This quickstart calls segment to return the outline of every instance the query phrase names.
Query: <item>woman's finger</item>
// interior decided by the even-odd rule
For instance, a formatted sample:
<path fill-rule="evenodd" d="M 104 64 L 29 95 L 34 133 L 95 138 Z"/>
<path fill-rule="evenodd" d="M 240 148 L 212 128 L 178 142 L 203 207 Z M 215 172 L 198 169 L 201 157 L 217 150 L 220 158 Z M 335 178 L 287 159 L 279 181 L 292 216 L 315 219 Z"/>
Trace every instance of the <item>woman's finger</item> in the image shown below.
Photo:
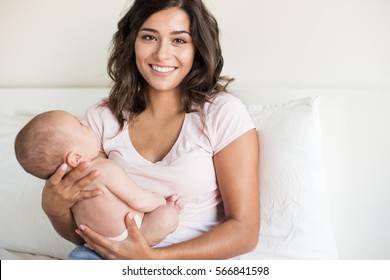
<path fill-rule="evenodd" d="M 69 172 L 63 179 L 63 183 L 68 186 L 70 185 L 74 185 L 74 183 L 80 179 L 84 172 L 88 169 L 90 165 L 89 162 L 81 162 L 78 166 Z"/>
<path fill-rule="evenodd" d="M 74 192 L 82 191 L 85 187 L 89 185 L 95 181 L 99 175 L 99 171 L 95 170 L 93 170 L 83 177 L 78 180 L 74 182 L 73 181 L 72 188 L 76 191 Z"/>
<path fill-rule="evenodd" d="M 77 195 L 77 201 L 84 200 L 91 198 L 93 198 L 102 194 L 103 194 L 101 190 L 99 189 L 94 189 L 96 190 L 84 191 L 80 191 Z"/>
<path fill-rule="evenodd" d="M 139 229 L 134 219 L 134 215 L 132 213 L 128 213 L 125 218 L 125 222 L 128 232 L 128 236 L 124 242 L 128 249 L 122 252 L 121 251 L 122 255 L 118 255 L 120 259 L 153 259 L 152 254 L 152 249 L 149 245 Z"/>
<path fill-rule="evenodd" d="M 139 229 L 138 228 L 134 219 L 134 214 L 130 213 L 128 213 L 125 218 L 125 223 L 128 231 L 128 235 L 133 238 L 139 237 L 140 233 Z"/>
<path fill-rule="evenodd" d="M 94 231 L 87 226 L 85 225 L 80 225 L 79 229 L 76 230 L 76 232 L 79 236 L 83 238 L 86 243 L 90 246 L 102 256 L 105 258 L 109 258 L 111 250 L 107 248 L 111 248 L 114 246 L 114 242 Z"/>
<path fill-rule="evenodd" d="M 61 181 L 65 174 L 67 170 L 67 166 L 68 167 L 66 163 L 64 163 L 60 165 L 54 173 L 47 181 L 47 185 L 52 186 L 58 185 Z"/>
<path fill-rule="evenodd" d="M 93 244 L 94 246 L 92 247 L 100 246 L 105 247 L 109 247 L 111 244 L 113 242 L 104 236 L 96 232 L 87 226 L 85 225 L 80 225 L 80 227 L 79 228 L 84 237 L 86 238 L 85 241 L 92 246 Z"/>

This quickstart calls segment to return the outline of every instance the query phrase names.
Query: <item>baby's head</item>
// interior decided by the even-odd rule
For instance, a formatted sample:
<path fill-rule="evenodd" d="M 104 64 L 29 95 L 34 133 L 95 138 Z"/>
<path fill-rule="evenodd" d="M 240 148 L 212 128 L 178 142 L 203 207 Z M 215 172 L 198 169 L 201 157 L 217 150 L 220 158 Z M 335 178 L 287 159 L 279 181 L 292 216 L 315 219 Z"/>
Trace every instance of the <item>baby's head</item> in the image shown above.
<path fill-rule="evenodd" d="M 91 160 L 97 156 L 99 152 L 99 142 L 97 137 L 91 128 L 72 115 L 64 111 L 56 110 L 42 113 L 36 116 L 25 125 L 20 131 L 16 137 L 15 142 L 15 148 L 16 158 L 24 169 L 29 173 L 42 179 L 46 179 L 50 177 L 61 164 L 65 162 L 71 167 L 75 167 L 82 161 L 86 161 Z"/>

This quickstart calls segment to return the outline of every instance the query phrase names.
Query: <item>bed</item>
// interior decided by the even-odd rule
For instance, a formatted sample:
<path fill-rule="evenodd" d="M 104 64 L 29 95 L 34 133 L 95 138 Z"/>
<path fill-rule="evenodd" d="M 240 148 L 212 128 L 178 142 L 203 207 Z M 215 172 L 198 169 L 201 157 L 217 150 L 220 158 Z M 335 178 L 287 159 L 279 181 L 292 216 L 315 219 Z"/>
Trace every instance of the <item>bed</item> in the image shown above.
<path fill-rule="evenodd" d="M 366 198 L 371 207 L 383 207 L 385 217 L 389 218 L 388 207 L 384 197 L 389 194 L 389 174 L 382 172 L 376 179 L 378 186 L 373 190 L 377 196 L 370 201 L 362 192 L 350 201 L 344 200 L 350 191 L 362 187 L 357 181 L 364 184 L 369 177 L 379 174 L 350 174 L 361 169 L 355 151 L 368 144 L 372 151 L 390 154 L 386 142 L 390 134 L 387 122 L 389 115 L 386 106 L 390 104 L 390 90 L 314 89 L 269 89 L 243 88 L 232 90 L 246 105 L 256 125 L 259 136 L 260 150 L 261 229 L 258 247 L 252 252 L 239 258 L 244 259 L 319 259 L 364 258 L 352 249 L 350 238 L 356 242 L 369 237 L 359 232 L 357 236 L 347 236 L 354 227 L 366 227 L 355 217 L 348 214 L 359 208 L 359 202 Z M 0 160 L 0 259 L 64 259 L 74 245 L 63 239 L 55 232 L 40 206 L 43 182 L 24 172 L 16 161 L 13 152 L 13 140 L 18 130 L 34 115 L 43 111 L 55 109 L 66 110 L 82 117 L 87 108 L 109 94 L 108 88 L 1 88 L 0 93 Z M 375 252 L 369 251 L 366 258 L 389 258 L 389 242 L 379 239 Z M 381 139 L 367 143 L 371 138 L 358 138 L 362 125 L 373 135 L 386 131 Z M 378 169 L 370 171 L 379 173 L 385 170 L 381 164 L 385 155 L 375 158 Z M 389 222 L 379 225 L 386 234 L 390 232 Z M 366 161 L 370 154 L 362 152 L 359 160 Z M 361 108 L 372 113 L 362 117 Z M 367 221 L 373 227 L 377 227 L 379 223 Z M 365 215 L 375 215 L 375 209 Z M 351 224 L 344 225 L 347 218 Z M 353 208 L 345 210 L 348 205 Z"/>

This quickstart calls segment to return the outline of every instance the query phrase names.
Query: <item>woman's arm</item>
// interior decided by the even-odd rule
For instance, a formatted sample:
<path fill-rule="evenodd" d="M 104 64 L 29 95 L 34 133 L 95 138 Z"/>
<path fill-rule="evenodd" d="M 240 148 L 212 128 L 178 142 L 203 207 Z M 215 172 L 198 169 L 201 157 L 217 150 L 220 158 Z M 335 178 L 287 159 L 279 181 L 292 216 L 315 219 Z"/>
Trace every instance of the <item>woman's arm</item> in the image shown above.
<path fill-rule="evenodd" d="M 83 191 L 83 188 L 95 180 L 99 174 L 95 171 L 93 171 L 84 177 L 81 178 L 82 173 L 86 171 L 89 167 L 89 163 L 85 162 L 79 165 L 78 167 L 66 174 L 68 168 L 66 164 L 61 165 L 56 171 L 45 183 L 42 194 L 42 207 L 44 211 L 49 218 L 56 231 L 64 238 L 76 244 L 80 244 L 84 241 L 75 233 L 76 225 L 70 208 L 78 201 L 94 197 L 101 194 L 101 190 L 93 191 Z"/>
<path fill-rule="evenodd" d="M 81 226 L 77 231 L 84 240 L 103 256 L 110 259 L 227 259 L 248 252 L 256 246 L 258 240 L 260 223 L 258 173 L 258 143 L 256 131 L 252 129 L 234 141 L 217 154 L 214 159 L 217 178 L 225 209 L 226 221 L 204 234 L 191 240 L 162 248 L 150 248 L 130 217 L 126 218 L 129 234 L 128 238 L 121 242 L 110 241 L 85 226 Z"/>

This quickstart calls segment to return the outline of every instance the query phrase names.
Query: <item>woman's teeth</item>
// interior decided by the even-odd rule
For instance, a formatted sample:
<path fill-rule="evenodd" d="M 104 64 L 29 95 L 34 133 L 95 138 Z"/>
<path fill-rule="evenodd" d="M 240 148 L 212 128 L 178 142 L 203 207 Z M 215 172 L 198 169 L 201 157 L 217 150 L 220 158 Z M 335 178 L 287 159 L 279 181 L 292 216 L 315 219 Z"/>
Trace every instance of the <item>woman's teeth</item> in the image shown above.
<path fill-rule="evenodd" d="M 169 72 L 173 71 L 176 68 L 174 67 L 164 67 L 153 65 L 151 65 L 152 69 L 158 72 L 166 73 Z"/>

